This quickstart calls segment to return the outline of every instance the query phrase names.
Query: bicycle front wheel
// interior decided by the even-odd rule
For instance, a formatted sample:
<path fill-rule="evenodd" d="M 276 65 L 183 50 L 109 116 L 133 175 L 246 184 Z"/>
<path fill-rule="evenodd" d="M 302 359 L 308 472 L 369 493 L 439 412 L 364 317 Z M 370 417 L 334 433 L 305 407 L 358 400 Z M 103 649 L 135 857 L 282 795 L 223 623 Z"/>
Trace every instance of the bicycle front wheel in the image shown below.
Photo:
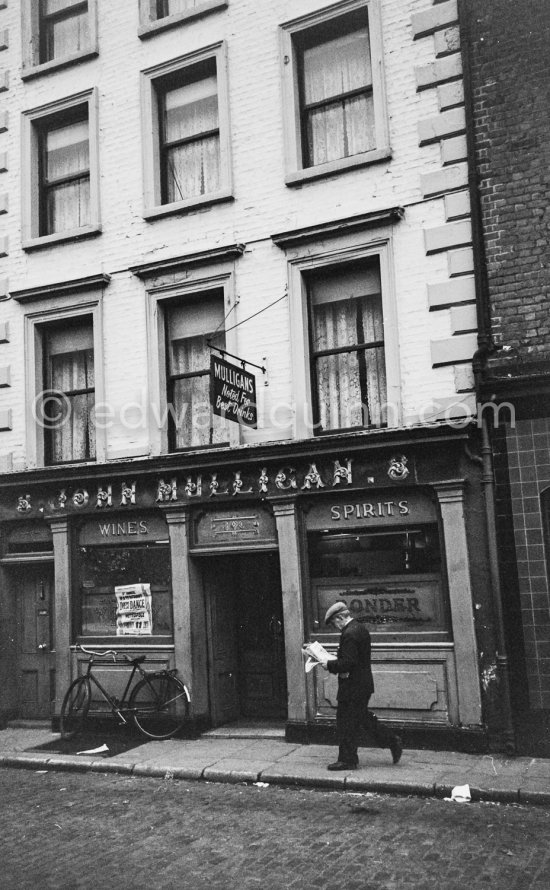
<path fill-rule="evenodd" d="M 167 739 L 173 737 L 185 725 L 189 715 L 189 697 L 185 686 L 173 675 L 167 673 L 153 675 L 140 680 L 133 689 L 129 702 L 129 706 L 136 726 L 144 735 L 154 739 Z"/>
<path fill-rule="evenodd" d="M 60 728 L 61 738 L 65 740 L 70 739 L 83 731 L 84 725 L 89 709 L 91 697 L 91 692 L 89 679 L 85 676 L 76 679 L 72 682 L 67 691 L 63 700 L 60 718 Z"/>

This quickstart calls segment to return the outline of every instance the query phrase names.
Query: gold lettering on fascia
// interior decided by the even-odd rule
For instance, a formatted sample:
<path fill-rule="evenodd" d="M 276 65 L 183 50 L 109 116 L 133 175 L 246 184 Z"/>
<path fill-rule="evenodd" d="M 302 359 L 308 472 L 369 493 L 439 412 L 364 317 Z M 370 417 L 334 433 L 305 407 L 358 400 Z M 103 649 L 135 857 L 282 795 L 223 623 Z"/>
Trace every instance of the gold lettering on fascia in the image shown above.
<path fill-rule="evenodd" d="M 400 516 L 408 515 L 410 511 L 408 500 L 402 500 L 397 502 L 393 501 L 389 501 L 370 503 L 363 503 L 340 505 L 334 505 L 330 507 L 331 515 L 331 519 L 334 521 L 358 519 L 374 519 L 383 517 Z"/>
<path fill-rule="evenodd" d="M 147 522 L 144 520 L 137 520 L 133 521 L 114 522 L 104 523 L 98 523 L 99 530 L 102 537 L 109 537 L 132 536 L 147 534 L 148 532 Z"/>

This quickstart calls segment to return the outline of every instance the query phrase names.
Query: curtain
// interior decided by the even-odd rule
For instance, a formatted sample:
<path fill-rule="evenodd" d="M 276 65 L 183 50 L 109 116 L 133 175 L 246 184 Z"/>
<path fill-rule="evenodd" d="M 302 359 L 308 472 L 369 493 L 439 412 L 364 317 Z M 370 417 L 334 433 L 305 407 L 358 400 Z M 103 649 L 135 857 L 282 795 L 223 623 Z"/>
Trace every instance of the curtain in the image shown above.
<path fill-rule="evenodd" d="M 368 31 L 365 27 L 359 31 L 329 40 L 303 51 L 303 85 L 306 114 L 306 129 L 309 164 L 314 165 L 366 151 L 375 147 L 374 112 L 372 93 L 372 74 Z M 366 94 L 343 99 L 339 96 L 358 89 L 364 90 Z M 308 110 L 308 106 L 323 101 L 323 106 Z"/>
<path fill-rule="evenodd" d="M 87 48 L 90 43 L 89 18 L 87 9 L 78 13 L 59 18 L 44 19 L 45 32 L 45 44 L 47 48 L 47 58 L 42 61 L 46 61 L 66 56 Z M 68 10 L 74 5 L 74 0 L 46 0 L 43 11 L 46 15 Z"/>
<path fill-rule="evenodd" d="M 65 403 L 70 405 L 70 413 L 51 431 L 52 459 L 55 462 L 95 458 L 95 433 L 92 422 L 92 415 L 95 402 L 94 385 L 94 371 L 93 350 L 84 350 L 51 356 L 51 371 L 50 388 L 65 395 Z M 74 394 L 76 390 L 91 389 L 89 393 Z"/>
<path fill-rule="evenodd" d="M 387 392 L 384 347 L 380 346 L 318 357 L 315 362 L 319 418 L 322 429 L 337 429 L 384 424 L 383 408 Z M 383 339 L 383 323 L 381 295 L 371 294 L 363 297 L 329 301 L 314 305 L 313 323 L 314 351 L 324 351 Z"/>
<path fill-rule="evenodd" d="M 48 233 L 62 231 L 87 225 L 90 219 L 89 142 L 88 131 L 88 121 L 81 121 L 70 125 L 48 131 L 45 137 L 47 196 L 47 211 Z M 55 183 L 69 176 L 81 176 L 70 182 Z"/>
<path fill-rule="evenodd" d="M 216 75 L 170 90 L 165 95 L 165 141 L 167 145 L 183 140 L 189 140 L 182 144 L 168 147 L 166 155 L 168 192 L 167 197 L 168 202 L 214 192 L 219 189 L 220 175 L 220 143 L 218 133 L 209 133 L 219 127 Z M 210 134 L 201 138 L 206 133 Z"/>
<path fill-rule="evenodd" d="M 203 375 L 198 372 L 210 370 L 210 351 L 206 343 L 213 333 L 172 341 L 170 353 L 170 371 L 171 375 L 189 373 L 197 375 L 174 380 L 173 393 L 173 408 L 176 420 L 175 425 L 175 448 L 182 448 L 227 442 L 229 438 L 228 426 L 221 417 L 212 414 L 210 404 L 210 380 L 209 373 Z"/>

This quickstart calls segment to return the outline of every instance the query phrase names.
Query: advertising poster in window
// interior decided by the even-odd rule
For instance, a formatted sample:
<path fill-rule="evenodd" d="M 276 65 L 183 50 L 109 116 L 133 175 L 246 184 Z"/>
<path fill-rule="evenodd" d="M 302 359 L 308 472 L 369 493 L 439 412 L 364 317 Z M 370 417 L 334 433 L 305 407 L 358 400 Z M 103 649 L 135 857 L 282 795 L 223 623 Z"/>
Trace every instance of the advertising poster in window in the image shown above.
<path fill-rule="evenodd" d="M 114 586 L 117 606 L 116 613 L 116 636 L 130 635 L 135 636 L 152 635 L 152 600 L 150 584 L 134 584 L 123 586 Z"/>

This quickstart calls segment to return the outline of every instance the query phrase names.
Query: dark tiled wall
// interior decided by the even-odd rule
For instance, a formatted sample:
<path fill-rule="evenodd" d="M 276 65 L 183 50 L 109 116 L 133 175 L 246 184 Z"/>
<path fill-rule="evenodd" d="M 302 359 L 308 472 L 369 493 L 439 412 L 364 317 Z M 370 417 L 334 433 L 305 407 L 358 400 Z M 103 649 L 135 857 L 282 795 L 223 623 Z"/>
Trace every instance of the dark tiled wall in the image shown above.
<path fill-rule="evenodd" d="M 545 533 L 545 515 L 550 514 L 550 418 L 532 420 L 516 420 L 515 428 L 509 427 L 506 431 L 512 516 L 524 643 L 530 708 L 550 708 L 550 597 L 547 556 L 550 557 L 550 541 Z"/>

